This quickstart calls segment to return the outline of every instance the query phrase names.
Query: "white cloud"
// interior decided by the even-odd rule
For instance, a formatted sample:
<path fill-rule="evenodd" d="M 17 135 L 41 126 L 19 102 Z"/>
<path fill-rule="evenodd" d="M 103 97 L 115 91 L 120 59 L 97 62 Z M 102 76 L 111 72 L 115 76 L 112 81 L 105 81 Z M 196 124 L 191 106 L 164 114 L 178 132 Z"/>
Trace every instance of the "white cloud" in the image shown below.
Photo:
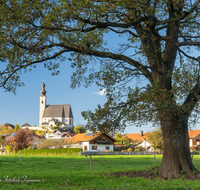
<path fill-rule="evenodd" d="M 106 89 L 103 89 L 98 92 L 94 92 L 94 94 L 96 94 L 102 96 L 106 94 L 107 93 Z"/>

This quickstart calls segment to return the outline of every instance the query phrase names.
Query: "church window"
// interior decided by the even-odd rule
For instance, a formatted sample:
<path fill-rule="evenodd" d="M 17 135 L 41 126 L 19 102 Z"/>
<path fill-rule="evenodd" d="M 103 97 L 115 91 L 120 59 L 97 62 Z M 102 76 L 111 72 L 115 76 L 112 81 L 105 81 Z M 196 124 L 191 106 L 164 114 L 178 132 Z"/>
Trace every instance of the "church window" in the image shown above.
<path fill-rule="evenodd" d="M 66 118 L 66 124 L 68 120 Z"/>
<path fill-rule="evenodd" d="M 43 100 L 41 103 L 43 104 Z"/>
<path fill-rule="evenodd" d="M 72 123 L 70 118 L 70 120 L 70 126 Z"/>

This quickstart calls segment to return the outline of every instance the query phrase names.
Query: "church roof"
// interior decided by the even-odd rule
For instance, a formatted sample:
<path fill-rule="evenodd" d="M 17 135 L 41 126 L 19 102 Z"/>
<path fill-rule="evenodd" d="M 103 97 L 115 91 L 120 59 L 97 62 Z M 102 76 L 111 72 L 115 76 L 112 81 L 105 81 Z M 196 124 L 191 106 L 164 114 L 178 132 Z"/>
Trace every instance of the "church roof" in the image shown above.
<path fill-rule="evenodd" d="M 67 105 L 47 105 L 45 110 L 44 111 L 43 117 L 69 117 L 73 118 L 73 116 L 70 104 L 65 104 Z"/>

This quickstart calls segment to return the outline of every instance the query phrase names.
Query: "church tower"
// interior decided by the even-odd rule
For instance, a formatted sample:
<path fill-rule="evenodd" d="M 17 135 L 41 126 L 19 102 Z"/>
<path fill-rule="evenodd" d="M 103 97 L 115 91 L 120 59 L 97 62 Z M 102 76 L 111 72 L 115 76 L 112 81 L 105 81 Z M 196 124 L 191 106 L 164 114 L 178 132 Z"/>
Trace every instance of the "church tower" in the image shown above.
<path fill-rule="evenodd" d="M 43 114 L 46 107 L 46 99 L 47 97 L 46 96 L 45 85 L 43 80 L 42 89 L 40 92 L 41 93 L 40 98 L 40 104 L 39 119 L 39 126 L 42 126 L 43 118 Z"/>

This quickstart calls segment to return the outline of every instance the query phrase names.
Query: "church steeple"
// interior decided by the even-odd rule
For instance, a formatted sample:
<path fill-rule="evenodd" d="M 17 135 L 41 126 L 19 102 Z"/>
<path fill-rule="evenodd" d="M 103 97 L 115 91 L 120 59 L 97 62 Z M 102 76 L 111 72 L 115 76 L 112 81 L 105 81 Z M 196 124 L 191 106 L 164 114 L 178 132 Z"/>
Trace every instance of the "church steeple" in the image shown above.
<path fill-rule="evenodd" d="M 43 117 L 44 111 L 46 108 L 46 99 L 47 97 L 46 96 L 45 85 L 43 80 L 42 86 L 42 90 L 39 92 L 41 93 L 40 98 L 40 109 L 39 113 L 40 111 L 39 116 L 39 126 L 42 126 L 43 121 Z"/>
<path fill-rule="evenodd" d="M 42 90 L 40 91 L 41 93 L 41 95 L 46 95 L 45 87 L 44 80 L 42 84 L 41 87 L 42 85 Z"/>

